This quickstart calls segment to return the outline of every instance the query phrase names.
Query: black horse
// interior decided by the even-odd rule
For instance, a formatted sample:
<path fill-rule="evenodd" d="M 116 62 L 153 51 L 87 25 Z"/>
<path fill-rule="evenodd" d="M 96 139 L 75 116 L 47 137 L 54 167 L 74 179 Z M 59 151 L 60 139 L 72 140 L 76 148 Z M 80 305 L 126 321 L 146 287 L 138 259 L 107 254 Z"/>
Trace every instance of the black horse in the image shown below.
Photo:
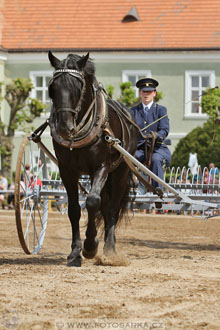
<path fill-rule="evenodd" d="M 53 102 L 50 118 L 50 125 L 54 148 L 62 180 L 68 194 L 68 214 L 72 228 L 72 250 L 67 260 L 67 266 L 81 266 L 81 250 L 84 257 L 92 258 L 96 255 L 98 247 L 97 226 L 102 217 L 104 221 L 105 235 L 104 254 L 115 253 L 115 226 L 124 213 L 128 201 L 129 181 L 129 168 L 120 154 L 106 140 L 106 135 L 119 139 L 122 145 L 129 153 L 134 154 L 136 149 L 138 129 L 132 123 L 132 118 L 128 109 L 120 103 L 109 98 L 102 87 L 97 82 L 95 76 L 95 67 L 88 54 L 82 57 L 75 54 L 69 54 L 65 60 L 59 60 L 50 51 L 48 55 L 51 64 L 55 69 L 53 76 L 49 84 L 49 95 Z M 78 190 L 78 180 L 83 173 L 89 175 L 91 179 L 91 189 L 86 200 L 86 206 L 88 213 L 88 221 L 83 249 L 80 236 L 79 222 L 81 213 Z"/>

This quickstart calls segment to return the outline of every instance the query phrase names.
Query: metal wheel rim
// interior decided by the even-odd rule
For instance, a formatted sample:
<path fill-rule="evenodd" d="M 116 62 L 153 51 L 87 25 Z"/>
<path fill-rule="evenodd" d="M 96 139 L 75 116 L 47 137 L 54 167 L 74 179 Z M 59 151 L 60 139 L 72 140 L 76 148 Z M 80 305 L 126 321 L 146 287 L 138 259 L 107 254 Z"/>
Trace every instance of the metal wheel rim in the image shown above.
<path fill-rule="evenodd" d="M 21 144 L 18 155 L 16 167 L 15 186 L 15 212 L 17 232 L 21 246 L 26 254 L 37 254 L 42 246 L 43 244 L 47 226 L 48 210 L 48 197 L 41 197 L 38 186 L 31 185 L 25 169 L 26 151 L 30 144 L 29 155 L 32 163 L 31 165 L 33 168 L 33 148 L 34 142 L 29 140 L 27 134 L 24 138 Z M 43 164 L 43 176 L 47 178 L 47 173 L 45 157 L 44 153 L 39 149 L 39 156 L 42 160 Z M 22 174 L 26 177 L 25 183 L 25 187 L 21 187 L 20 183 Z"/>

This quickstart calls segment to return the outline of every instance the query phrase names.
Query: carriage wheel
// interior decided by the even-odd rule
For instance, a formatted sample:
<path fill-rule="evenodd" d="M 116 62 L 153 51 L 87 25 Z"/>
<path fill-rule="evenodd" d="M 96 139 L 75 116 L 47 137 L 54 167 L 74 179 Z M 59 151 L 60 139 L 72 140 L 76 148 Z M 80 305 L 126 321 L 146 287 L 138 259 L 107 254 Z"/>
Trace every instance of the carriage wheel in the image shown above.
<path fill-rule="evenodd" d="M 26 254 L 37 254 L 43 243 L 47 225 L 48 211 L 48 196 L 44 196 L 41 194 L 42 184 L 42 179 L 47 179 L 47 171 L 45 155 L 42 150 L 39 149 L 37 144 L 32 141 L 26 136 L 23 140 L 20 147 L 16 166 L 15 189 L 15 211 L 17 231 L 20 243 L 23 249 Z M 25 166 L 27 164 L 31 165 L 28 171 Z M 42 166 L 38 165 L 41 158 Z"/>

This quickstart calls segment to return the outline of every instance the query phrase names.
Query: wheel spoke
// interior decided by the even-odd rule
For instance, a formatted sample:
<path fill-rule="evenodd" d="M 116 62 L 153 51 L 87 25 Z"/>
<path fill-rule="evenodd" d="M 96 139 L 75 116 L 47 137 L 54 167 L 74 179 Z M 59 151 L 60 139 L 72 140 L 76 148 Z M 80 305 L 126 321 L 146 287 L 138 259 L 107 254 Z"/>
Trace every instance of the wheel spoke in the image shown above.
<path fill-rule="evenodd" d="M 45 156 L 43 152 L 38 148 L 37 144 L 25 137 L 20 147 L 17 163 L 16 177 L 15 181 L 16 185 L 15 192 L 15 206 L 17 230 L 21 246 L 27 254 L 33 253 L 36 254 L 40 249 L 43 243 L 44 238 L 47 226 L 48 208 L 48 198 L 44 196 L 41 196 L 41 192 L 42 180 L 39 178 L 42 172 L 43 178 L 47 178 L 47 173 Z M 30 163 L 30 167 L 28 170 L 25 166 Z M 42 164 L 39 167 L 39 159 L 41 159 Z"/>

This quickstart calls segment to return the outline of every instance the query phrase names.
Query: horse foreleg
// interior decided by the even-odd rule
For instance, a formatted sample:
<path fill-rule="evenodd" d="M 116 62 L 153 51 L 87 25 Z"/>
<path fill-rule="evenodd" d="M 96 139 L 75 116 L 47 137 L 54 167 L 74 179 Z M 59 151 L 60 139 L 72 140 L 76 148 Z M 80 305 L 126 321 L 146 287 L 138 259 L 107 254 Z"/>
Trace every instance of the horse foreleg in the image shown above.
<path fill-rule="evenodd" d="M 82 258 L 81 255 L 82 248 L 82 244 L 80 236 L 79 219 L 80 221 L 81 212 L 81 208 L 78 199 L 78 180 L 71 180 L 71 177 L 67 175 L 65 174 L 62 178 L 63 183 L 66 189 L 68 198 L 68 216 L 71 224 L 72 232 L 72 237 L 71 252 L 67 258 L 67 266 L 71 266 L 80 267 Z"/>
<path fill-rule="evenodd" d="M 96 254 L 98 250 L 98 246 L 99 242 L 96 236 L 97 236 L 97 232 L 96 225 L 95 221 L 99 210 L 100 210 L 101 200 L 100 194 L 101 194 L 102 189 L 106 181 L 108 173 L 107 168 L 103 166 L 103 167 L 96 172 L 94 176 L 91 189 L 87 197 L 86 202 L 86 206 L 88 213 L 88 223 L 86 233 L 86 238 L 84 241 L 83 252 L 83 256 L 90 259 L 94 257 Z"/>
<path fill-rule="evenodd" d="M 72 231 L 72 237 L 71 252 L 67 258 L 67 266 L 71 266 L 80 267 L 82 259 L 81 255 L 82 247 L 82 243 L 81 239 L 80 234 L 79 222 L 81 214 L 81 208 L 78 202 L 78 198 L 74 200 L 75 199 L 71 200 L 68 196 L 68 215 L 71 223 Z"/>

